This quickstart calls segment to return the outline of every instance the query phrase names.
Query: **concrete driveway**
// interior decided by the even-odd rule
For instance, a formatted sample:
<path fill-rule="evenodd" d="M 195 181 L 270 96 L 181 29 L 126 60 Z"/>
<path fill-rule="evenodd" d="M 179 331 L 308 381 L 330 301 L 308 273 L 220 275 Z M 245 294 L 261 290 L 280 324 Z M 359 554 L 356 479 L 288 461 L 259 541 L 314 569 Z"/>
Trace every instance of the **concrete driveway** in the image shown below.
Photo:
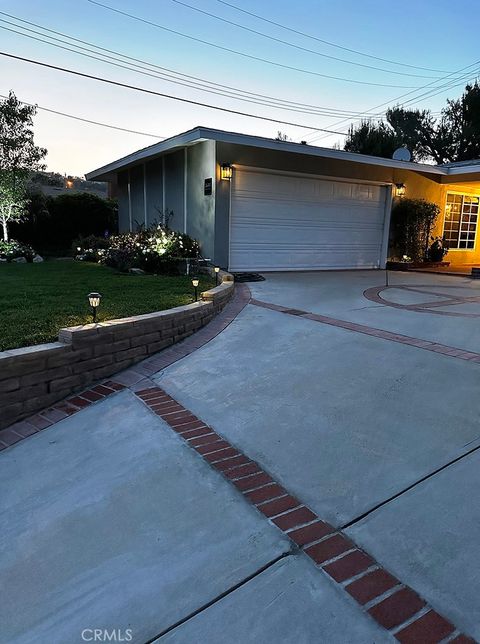
<path fill-rule="evenodd" d="M 223 332 L 199 349 L 153 376 L 153 381 L 252 460 L 318 516 L 344 532 L 389 571 L 418 592 L 433 608 L 469 635 L 480 639 L 479 585 L 480 509 L 475 492 L 479 485 L 480 431 L 478 426 L 480 366 L 480 284 L 461 277 L 392 273 L 386 290 L 384 272 L 268 274 L 264 282 L 249 284 L 253 299 Z M 236 490 L 129 391 L 124 391 L 0 453 L 2 540 L 8 547 L 0 565 L 0 621 L 6 642 L 81 642 L 83 628 L 132 629 L 133 641 L 204 642 L 393 642 L 393 635 L 377 625 L 356 603 L 303 555 Z"/>
<path fill-rule="evenodd" d="M 281 483 L 336 527 L 344 527 L 379 561 L 430 600 L 435 608 L 480 639 L 480 613 L 478 601 L 480 544 L 480 508 L 475 491 L 480 483 L 478 463 L 480 443 L 479 411 L 480 363 L 314 321 L 297 314 L 302 310 L 468 351 L 480 351 L 480 283 L 466 278 L 410 273 L 390 273 L 390 288 L 379 293 L 387 304 L 367 300 L 363 292 L 385 283 L 384 272 L 268 274 L 264 282 L 249 284 L 254 299 L 297 310 L 287 314 L 249 304 L 221 336 L 156 377 L 161 386 L 258 462 Z M 417 310 L 390 306 L 399 302 L 406 306 L 432 301 L 436 304 L 453 297 L 473 300 Z M 468 313 L 468 317 L 438 314 L 443 312 Z"/>

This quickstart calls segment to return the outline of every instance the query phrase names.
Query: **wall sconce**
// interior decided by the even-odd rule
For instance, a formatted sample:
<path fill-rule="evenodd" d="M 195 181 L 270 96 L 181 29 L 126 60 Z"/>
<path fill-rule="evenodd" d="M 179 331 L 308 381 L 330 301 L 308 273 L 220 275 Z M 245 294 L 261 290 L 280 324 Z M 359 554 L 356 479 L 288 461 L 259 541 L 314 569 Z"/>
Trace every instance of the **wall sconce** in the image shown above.
<path fill-rule="evenodd" d="M 99 306 L 101 298 L 101 294 L 96 292 L 91 292 L 88 296 L 89 303 L 92 310 L 93 322 L 94 323 L 96 323 L 97 319 L 97 309 Z"/>
<path fill-rule="evenodd" d="M 197 278 L 193 278 L 192 280 L 192 284 L 194 288 L 194 301 L 197 302 L 198 300 L 198 293 L 199 279 Z"/>
<path fill-rule="evenodd" d="M 220 269 L 220 267 L 216 267 L 214 268 L 215 276 L 215 285 L 218 286 L 218 276 Z"/>
<path fill-rule="evenodd" d="M 406 187 L 404 183 L 396 183 L 395 185 L 396 193 L 396 197 L 397 197 L 401 198 L 405 196 L 406 191 Z"/>
<path fill-rule="evenodd" d="M 221 165 L 221 179 L 230 181 L 232 179 L 233 173 L 233 169 L 230 163 L 224 163 L 222 164 Z"/>

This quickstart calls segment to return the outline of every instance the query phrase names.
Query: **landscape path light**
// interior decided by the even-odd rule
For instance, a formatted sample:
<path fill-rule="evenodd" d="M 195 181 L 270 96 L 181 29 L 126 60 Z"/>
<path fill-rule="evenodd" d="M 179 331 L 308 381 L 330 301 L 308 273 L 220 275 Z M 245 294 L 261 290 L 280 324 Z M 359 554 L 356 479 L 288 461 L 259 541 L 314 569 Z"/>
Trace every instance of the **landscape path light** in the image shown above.
<path fill-rule="evenodd" d="M 215 273 L 215 283 L 217 287 L 218 285 L 218 277 L 220 269 L 221 268 L 216 266 L 214 269 Z"/>
<path fill-rule="evenodd" d="M 199 279 L 197 278 L 193 278 L 192 280 L 192 284 L 194 288 L 194 301 L 197 302 L 198 300 L 198 293 Z"/>
<path fill-rule="evenodd" d="M 100 304 L 101 297 L 102 297 L 100 293 L 94 292 L 90 293 L 89 292 L 88 298 L 91 309 L 92 309 L 93 323 L 96 323 L 97 319 L 97 310 Z"/>

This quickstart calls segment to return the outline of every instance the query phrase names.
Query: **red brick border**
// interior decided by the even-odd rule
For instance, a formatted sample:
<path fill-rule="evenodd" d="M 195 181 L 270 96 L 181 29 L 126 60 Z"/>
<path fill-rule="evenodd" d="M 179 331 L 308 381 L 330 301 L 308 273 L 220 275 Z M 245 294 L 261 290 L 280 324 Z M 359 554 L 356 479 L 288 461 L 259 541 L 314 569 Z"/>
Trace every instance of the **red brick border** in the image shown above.
<path fill-rule="evenodd" d="M 251 459 L 159 387 L 155 385 L 135 392 L 148 408 L 163 419 L 184 441 L 221 474 L 274 525 L 280 530 L 323 571 L 336 583 L 342 587 L 372 618 L 404 644 L 435 644 L 444 640 L 467 643 L 476 641 L 458 632 L 452 624 L 428 606 L 427 602 L 385 569 L 369 555 L 356 546 L 351 539 L 319 517 L 308 507 L 292 495 Z"/>
<path fill-rule="evenodd" d="M 440 306 L 448 306 L 469 303 L 474 303 L 479 301 L 480 297 L 471 297 L 449 296 L 442 293 L 421 290 L 422 285 L 415 286 L 399 285 L 392 284 L 388 286 L 372 287 L 364 291 L 363 296 L 370 301 L 389 307 L 398 309 L 426 313 L 430 313 L 435 315 L 456 317 L 479 318 L 480 314 L 470 313 L 464 313 L 456 311 L 440 311 L 431 309 Z M 434 295 L 438 297 L 445 297 L 444 301 L 432 302 L 428 302 L 417 304 L 401 304 L 384 299 L 380 294 L 384 291 L 391 289 L 398 289 Z M 446 285 L 442 285 L 442 288 L 458 288 L 458 286 Z M 425 285 L 426 289 L 431 287 Z"/>
<path fill-rule="evenodd" d="M 115 381 L 110 380 L 97 385 L 57 403 L 46 409 L 30 417 L 17 422 L 0 431 L 0 451 L 38 432 L 51 426 L 57 422 L 74 414 L 80 411 L 84 408 L 120 390 L 125 389 L 124 385 Z"/>
<path fill-rule="evenodd" d="M 344 329 L 387 340 L 418 348 L 475 363 L 480 363 L 480 353 L 473 352 L 442 344 L 384 330 L 369 326 L 347 321 L 309 312 L 292 309 L 278 305 L 257 300 L 251 298 L 250 303 L 256 306 L 276 311 L 282 313 Z"/>
<path fill-rule="evenodd" d="M 115 375 L 115 380 L 110 380 L 103 382 L 61 401 L 42 411 L 0 430 L 0 451 L 44 429 L 119 390 L 133 386 L 141 386 L 141 382 L 150 382 L 148 378 L 158 372 L 203 346 L 227 327 L 243 309 L 250 300 L 250 292 L 246 284 L 237 284 L 232 299 L 216 317 L 207 325 L 193 335 L 178 344 L 168 348 L 128 369 Z"/>

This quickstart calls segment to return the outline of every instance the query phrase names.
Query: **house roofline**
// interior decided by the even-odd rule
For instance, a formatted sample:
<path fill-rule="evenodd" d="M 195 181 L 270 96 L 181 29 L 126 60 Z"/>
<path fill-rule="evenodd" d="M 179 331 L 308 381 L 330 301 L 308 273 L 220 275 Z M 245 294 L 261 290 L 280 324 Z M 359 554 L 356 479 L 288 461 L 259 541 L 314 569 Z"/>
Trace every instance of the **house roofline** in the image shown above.
<path fill-rule="evenodd" d="M 198 126 L 192 129 L 159 142 L 130 154 L 106 165 L 85 174 L 87 180 L 108 180 L 108 175 L 117 171 L 131 167 L 169 152 L 207 140 L 213 140 L 221 142 L 281 151 L 366 164 L 413 171 L 440 176 L 446 176 L 480 171 L 480 166 L 468 166 L 454 167 L 447 165 L 441 166 L 401 161 L 340 150 L 291 142 L 256 136 Z"/>

